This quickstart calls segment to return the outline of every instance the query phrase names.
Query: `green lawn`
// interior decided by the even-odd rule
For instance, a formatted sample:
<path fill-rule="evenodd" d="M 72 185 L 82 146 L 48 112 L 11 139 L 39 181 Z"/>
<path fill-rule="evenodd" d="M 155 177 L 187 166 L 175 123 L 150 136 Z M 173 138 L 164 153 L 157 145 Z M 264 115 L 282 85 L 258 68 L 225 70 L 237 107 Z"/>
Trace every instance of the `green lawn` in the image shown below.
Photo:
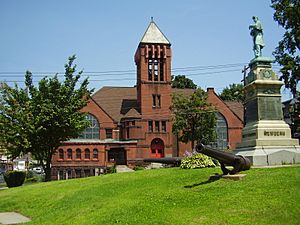
<path fill-rule="evenodd" d="M 202 224 L 238 224 L 257 224 L 261 225 L 272 224 L 288 225 L 300 223 L 300 167 L 287 167 L 289 168 L 253 169 L 246 171 L 247 175 L 242 181 L 234 181 L 222 179 L 212 182 L 208 182 L 208 176 L 221 170 L 216 168 L 192 170 L 185 170 L 177 168 L 137 171 L 133 173 L 113 174 L 97 177 L 42 183 L 4 190 L 0 190 L 0 212 L 11 211 L 19 212 L 33 220 L 29 224 L 81 224 L 135 224 L 140 225 L 155 224 L 184 225 L 193 224 L 197 225 Z"/>

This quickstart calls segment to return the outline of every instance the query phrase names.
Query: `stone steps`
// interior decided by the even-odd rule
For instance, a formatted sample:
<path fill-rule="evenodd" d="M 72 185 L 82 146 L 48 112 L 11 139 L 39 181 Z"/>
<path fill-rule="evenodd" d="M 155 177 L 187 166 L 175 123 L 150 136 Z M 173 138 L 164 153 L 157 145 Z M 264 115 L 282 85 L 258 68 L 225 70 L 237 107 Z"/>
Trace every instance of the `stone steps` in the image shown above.
<path fill-rule="evenodd" d="M 135 170 L 131 169 L 126 165 L 117 165 L 116 168 L 117 173 L 132 172 Z"/>

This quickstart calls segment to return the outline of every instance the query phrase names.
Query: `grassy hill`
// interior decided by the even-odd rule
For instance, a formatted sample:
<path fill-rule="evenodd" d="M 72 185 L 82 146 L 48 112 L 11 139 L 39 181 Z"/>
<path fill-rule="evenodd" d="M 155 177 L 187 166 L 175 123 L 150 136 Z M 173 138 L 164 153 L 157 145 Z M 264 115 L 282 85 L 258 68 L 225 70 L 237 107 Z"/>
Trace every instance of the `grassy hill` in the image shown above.
<path fill-rule="evenodd" d="M 33 220 L 29 224 L 81 224 L 136 224 L 141 225 L 166 224 L 170 225 L 205 224 L 252 224 L 299 224 L 300 218 L 300 167 L 287 167 L 289 168 L 253 169 L 245 173 L 249 174 L 241 181 L 234 181 L 222 179 L 212 182 L 208 182 L 208 176 L 220 171 L 220 169 L 183 170 L 178 168 L 139 171 L 132 173 L 114 174 L 97 177 L 42 183 L 4 190 L 0 190 L 0 212 L 11 211 L 19 212 Z"/>

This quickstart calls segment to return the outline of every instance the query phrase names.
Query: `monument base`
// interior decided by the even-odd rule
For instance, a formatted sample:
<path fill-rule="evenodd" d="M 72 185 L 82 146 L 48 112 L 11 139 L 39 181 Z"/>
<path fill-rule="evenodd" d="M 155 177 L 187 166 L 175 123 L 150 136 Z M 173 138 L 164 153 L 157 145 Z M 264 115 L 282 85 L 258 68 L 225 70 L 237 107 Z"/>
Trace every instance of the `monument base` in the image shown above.
<path fill-rule="evenodd" d="M 290 128 L 288 124 L 281 120 L 259 120 L 261 121 L 253 122 L 248 124 L 243 128 L 242 137 L 242 142 L 237 145 L 237 149 L 242 148 L 256 146 L 299 146 L 299 140 L 291 138 L 291 133 Z"/>
<path fill-rule="evenodd" d="M 234 152 L 236 155 L 240 155 L 245 157 L 248 158 L 253 166 L 262 166 L 277 165 L 290 164 L 299 163 L 300 161 L 300 146 L 294 145 L 296 146 L 262 146 L 244 147 L 236 149 Z"/>

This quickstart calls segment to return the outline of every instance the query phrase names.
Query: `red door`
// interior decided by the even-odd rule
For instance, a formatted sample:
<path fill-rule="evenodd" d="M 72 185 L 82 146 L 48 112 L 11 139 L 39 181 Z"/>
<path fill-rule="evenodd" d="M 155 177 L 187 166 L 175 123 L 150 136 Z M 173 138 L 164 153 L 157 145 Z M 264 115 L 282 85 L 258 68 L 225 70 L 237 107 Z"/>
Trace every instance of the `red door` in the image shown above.
<path fill-rule="evenodd" d="M 150 157 L 153 158 L 160 158 L 164 157 L 164 144 L 162 140 L 157 138 L 155 139 L 151 142 L 151 153 Z"/>

